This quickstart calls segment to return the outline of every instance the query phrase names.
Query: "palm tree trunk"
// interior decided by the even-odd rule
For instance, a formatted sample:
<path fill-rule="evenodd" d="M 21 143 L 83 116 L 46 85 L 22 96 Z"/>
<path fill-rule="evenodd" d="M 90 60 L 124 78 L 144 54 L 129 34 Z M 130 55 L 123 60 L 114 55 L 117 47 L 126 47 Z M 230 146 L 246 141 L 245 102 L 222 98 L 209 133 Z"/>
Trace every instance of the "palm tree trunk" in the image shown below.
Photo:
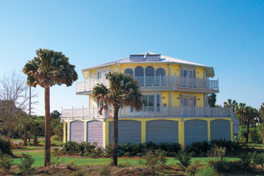
<path fill-rule="evenodd" d="M 246 137 L 246 143 L 248 143 L 249 133 L 249 131 L 250 121 L 248 116 L 247 124 Z"/>
<path fill-rule="evenodd" d="M 51 145 L 50 138 L 50 87 L 45 87 L 45 166 L 49 166 L 50 165 L 51 155 L 51 151 L 50 146 L 51 148 L 50 143 Z"/>
<path fill-rule="evenodd" d="M 113 166 L 117 166 L 118 162 L 117 154 L 118 148 L 118 112 L 119 108 L 116 106 L 114 106 L 114 119 L 113 124 L 114 122 L 113 126 L 114 124 L 113 131 L 113 149 L 112 164 Z"/>
<path fill-rule="evenodd" d="M 33 142 L 34 146 L 38 146 L 38 140 L 37 136 L 38 135 L 34 136 L 34 141 Z"/>

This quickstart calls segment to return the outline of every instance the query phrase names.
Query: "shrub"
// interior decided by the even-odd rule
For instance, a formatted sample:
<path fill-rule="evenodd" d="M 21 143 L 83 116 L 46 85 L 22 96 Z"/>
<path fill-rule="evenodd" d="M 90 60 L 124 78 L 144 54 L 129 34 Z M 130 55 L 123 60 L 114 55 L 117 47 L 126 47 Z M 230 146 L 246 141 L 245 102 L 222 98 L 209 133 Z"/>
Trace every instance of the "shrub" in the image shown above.
<path fill-rule="evenodd" d="M 194 163 L 189 166 L 188 167 L 186 170 L 187 175 L 190 176 L 194 176 L 199 169 L 200 167 L 200 161 L 199 160 L 195 160 Z"/>
<path fill-rule="evenodd" d="M 240 158 L 240 162 L 242 167 L 247 168 L 249 167 L 251 160 L 251 155 L 247 153 L 242 153 L 239 158 Z"/>
<path fill-rule="evenodd" d="M 112 168 L 111 165 L 107 165 L 105 166 L 99 171 L 100 175 L 101 176 L 111 176 L 111 172 Z"/>
<path fill-rule="evenodd" d="M 34 170 L 34 168 L 32 168 L 32 164 L 34 163 L 34 159 L 31 159 L 33 158 L 29 155 L 22 153 L 21 164 L 19 166 L 20 170 L 23 175 L 28 175 L 32 174 L 32 173 Z"/>
<path fill-rule="evenodd" d="M 51 138 L 51 141 L 61 141 L 63 139 L 61 137 L 57 135 L 53 135 Z"/>
<path fill-rule="evenodd" d="M 9 156 L 11 155 L 6 154 L 0 154 L 0 168 L 2 168 L 5 172 L 9 173 L 9 171 L 11 167 L 13 164 L 13 158 Z"/>
<path fill-rule="evenodd" d="M 259 154 L 255 152 L 254 152 L 252 156 L 252 161 L 255 166 L 257 165 L 261 165 L 264 170 L 264 153 Z"/>
<path fill-rule="evenodd" d="M 147 153 L 144 158 L 146 160 L 145 164 L 148 170 L 150 171 L 152 175 L 156 175 L 155 174 L 157 170 L 157 166 L 159 162 L 159 159 L 157 153 L 150 151 L 148 152 Z"/>
<path fill-rule="evenodd" d="M 198 171 L 195 175 L 196 176 L 215 176 L 219 175 L 214 168 L 215 167 L 210 167 L 208 166 Z"/>
<path fill-rule="evenodd" d="M 213 156 L 215 157 L 215 156 L 219 157 L 220 161 L 223 161 L 223 158 L 226 152 L 226 148 L 224 147 L 219 146 L 215 145 L 212 149 Z"/>
<path fill-rule="evenodd" d="M 189 146 L 185 148 L 185 152 L 193 154 L 191 155 L 193 156 L 207 156 L 207 154 L 210 150 L 211 147 L 208 142 L 204 141 L 205 142 L 195 142 L 193 143 Z"/>
<path fill-rule="evenodd" d="M 261 143 L 262 141 L 261 136 L 259 134 L 257 129 L 253 128 L 251 130 L 250 128 L 249 137 L 249 142 L 256 143 Z"/>
<path fill-rule="evenodd" d="M 0 137 L 0 152 L 3 154 L 7 154 L 12 156 L 13 155 L 11 149 L 11 145 L 10 141 L 7 141 L 9 140 L 2 138 L 4 137 Z"/>
<path fill-rule="evenodd" d="M 186 152 L 182 152 L 178 155 L 177 159 L 179 160 L 180 164 L 181 167 L 185 169 L 187 169 L 191 162 L 191 155 Z"/>
<path fill-rule="evenodd" d="M 208 164 L 209 167 L 214 167 L 218 173 L 226 173 L 224 172 L 229 173 L 230 171 L 237 170 L 244 170 L 244 169 L 241 164 L 240 162 L 232 162 L 216 161 L 209 161 Z"/>

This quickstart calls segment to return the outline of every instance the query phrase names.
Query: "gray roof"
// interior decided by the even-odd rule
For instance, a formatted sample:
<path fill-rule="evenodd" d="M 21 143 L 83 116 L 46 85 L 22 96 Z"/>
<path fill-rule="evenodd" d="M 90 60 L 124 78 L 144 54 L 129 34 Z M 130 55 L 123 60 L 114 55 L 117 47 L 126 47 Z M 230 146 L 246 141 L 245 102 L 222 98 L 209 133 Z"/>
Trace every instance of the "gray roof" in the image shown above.
<path fill-rule="evenodd" d="M 205 68 L 207 75 L 207 76 L 212 77 L 214 76 L 214 72 L 213 67 L 208 66 L 201 64 L 196 63 L 184 60 L 171 57 L 170 56 L 160 55 L 160 60 L 141 60 L 143 61 L 135 60 L 131 60 L 129 56 L 125 58 L 117 60 L 103 64 L 102 64 L 92 67 L 87 68 L 82 70 L 83 71 L 96 68 L 104 67 L 112 65 L 120 64 L 137 63 L 174 63 L 183 65 L 196 66 Z M 145 53 L 137 54 L 134 55 L 158 55 L 158 54 L 150 52 L 146 52 Z"/>

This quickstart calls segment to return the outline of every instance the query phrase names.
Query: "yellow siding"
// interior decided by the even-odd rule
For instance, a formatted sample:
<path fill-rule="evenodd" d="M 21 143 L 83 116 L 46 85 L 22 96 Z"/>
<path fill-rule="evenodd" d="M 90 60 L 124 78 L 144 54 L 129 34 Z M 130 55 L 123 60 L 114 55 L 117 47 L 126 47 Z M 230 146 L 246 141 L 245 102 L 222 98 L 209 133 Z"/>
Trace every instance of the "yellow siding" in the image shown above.
<path fill-rule="evenodd" d="M 120 70 L 120 66 L 118 65 L 111 65 L 110 68 L 112 72 L 121 72 L 122 74 L 122 70 Z"/>
<path fill-rule="evenodd" d="M 178 64 L 175 64 L 171 65 L 171 74 L 169 75 L 174 76 L 175 76 L 179 77 L 180 75 L 180 65 Z"/>
<path fill-rule="evenodd" d="M 172 92 L 171 95 L 171 104 L 172 102 L 171 106 L 173 107 L 180 106 L 180 92 Z"/>
<path fill-rule="evenodd" d="M 169 95 L 168 91 L 162 91 L 162 105 L 166 104 L 166 107 L 170 106 L 169 103 Z"/>
<path fill-rule="evenodd" d="M 203 75 L 204 69 L 200 67 L 196 68 L 196 77 L 202 79 L 203 79 Z"/>

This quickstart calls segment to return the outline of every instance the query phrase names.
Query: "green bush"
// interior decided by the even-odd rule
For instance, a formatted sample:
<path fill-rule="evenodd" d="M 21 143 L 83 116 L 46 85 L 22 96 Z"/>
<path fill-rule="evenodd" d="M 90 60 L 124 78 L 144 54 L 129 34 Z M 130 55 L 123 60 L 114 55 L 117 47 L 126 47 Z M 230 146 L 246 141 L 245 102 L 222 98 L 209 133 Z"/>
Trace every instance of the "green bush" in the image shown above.
<path fill-rule="evenodd" d="M 0 168 L 7 172 L 8 174 L 9 172 L 9 171 L 11 167 L 13 164 L 13 159 L 10 155 L 6 154 L 2 154 L 1 152 L 0 157 Z"/>
<path fill-rule="evenodd" d="M 133 144 L 127 143 L 120 144 L 118 147 L 118 156 L 122 156 L 130 154 L 130 156 L 141 156 L 147 153 L 147 151 L 152 151 L 159 150 L 166 151 L 166 155 L 169 156 L 175 157 L 177 154 L 181 149 L 181 145 L 177 143 L 164 143 L 156 144 L 152 142 L 142 144 L 142 143 Z M 113 146 L 110 145 L 106 146 L 105 151 L 106 155 L 111 156 L 112 151 L 112 147 Z"/>
<path fill-rule="evenodd" d="M 195 175 L 196 176 L 215 176 L 219 175 L 215 169 L 214 167 L 210 167 L 208 166 L 198 171 Z"/>
<path fill-rule="evenodd" d="M 190 176 L 194 176 L 196 174 L 200 167 L 200 161 L 199 160 L 195 160 L 193 164 L 189 165 L 187 169 L 186 170 L 187 175 Z"/>
<path fill-rule="evenodd" d="M 208 143 L 207 141 L 199 142 L 195 142 L 190 145 L 191 146 L 186 147 L 184 151 L 193 155 L 191 156 L 197 157 L 201 157 L 208 156 L 209 153 L 212 152 L 214 146 L 220 147 L 222 148 L 226 148 L 226 153 L 230 155 L 232 155 L 236 154 L 236 153 L 241 151 L 242 147 L 238 144 L 240 143 L 224 140 L 225 139 L 221 139 L 219 140 L 212 140 L 212 141 Z"/>
<path fill-rule="evenodd" d="M 186 152 L 181 152 L 177 157 L 178 161 L 179 159 L 180 165 L 181 167 L 185 169 L 187 169 L 191 162 L 191 155 Z"/>
<path fill-rule="evenodd" d="M 8 140 L 3 138 L 4 137 L 0 137 L 0 152 L 3 154 L 7 154 L 12 156 L 13 155 L 11 149 L 11 144 Z"/>
<path fill-rule="evenodd" d="M 96 148 L 96 144 L 92 144 L 84 142 L 80 143 L 79 145 L 79 143 L 68 141 L 70 142 L 66 142 L 63 146 L 62 152 L 64 153 L 73 154 L 77 154 L 83 156 L 84 156 L 85 153 L 91 153 Z"/>
<path fill-rule="evenodd" d="M 33 167 L 32 169 L 32 164 L 34 163 L 34 159 L 29 155 L 22 153 L 21 164 L 19 165 L 20 171 L 22 174 L 23 175 L 31 175 L 33 173 L 34 169 Z"/>
<path fill-rule="evenodd" d="M 184 151 L 188 153 L 189 153 L 193 154 L 191 155 L 197 157 L 199 156 L 204 157 L 202 156 L 207 156 L 208 152 L 210 151 L 211 147 L 209 143 L 205 141 L 201 142 L 195 142 L 190 145 L 191 146 L 186 147 Z"/>
<path fill-rule="evenodd" d="M 251 155 L 247 153 L 242 153 L 239 158 L 240 158 L 240 162 L 242 166 L 242 167 L 247 168 L 249 168 L 251 160 Z"/>
<path fill-rule="evenodd" d="M 165 162 L 166 164 L 166 153 L 164 151 L 158 150 L 153 151 L 155 152 L 151 151 L 147 152 L 147 153 L 144 158 L 146 160 L 145 164 L 147 168 L 151 173 L 152 175 L 156 175 L 154 174 L 159 170 L 157 169 L 162 169 L 166 166 Z"/>
<path fill-rule="evenodd" d="M 259 154 L 255 152 L 252 154 L 252 161 L 255 166 L 257 165 L 261 165 L 264 170 L 264 153 Z"/>
<path fill-rule="evenodd" d="M 249 134 L 249 142 L 256 143 L 262 143 L 262 140 L 260 135 L 258 129 L 254 128 L 251 128 Z"/>

